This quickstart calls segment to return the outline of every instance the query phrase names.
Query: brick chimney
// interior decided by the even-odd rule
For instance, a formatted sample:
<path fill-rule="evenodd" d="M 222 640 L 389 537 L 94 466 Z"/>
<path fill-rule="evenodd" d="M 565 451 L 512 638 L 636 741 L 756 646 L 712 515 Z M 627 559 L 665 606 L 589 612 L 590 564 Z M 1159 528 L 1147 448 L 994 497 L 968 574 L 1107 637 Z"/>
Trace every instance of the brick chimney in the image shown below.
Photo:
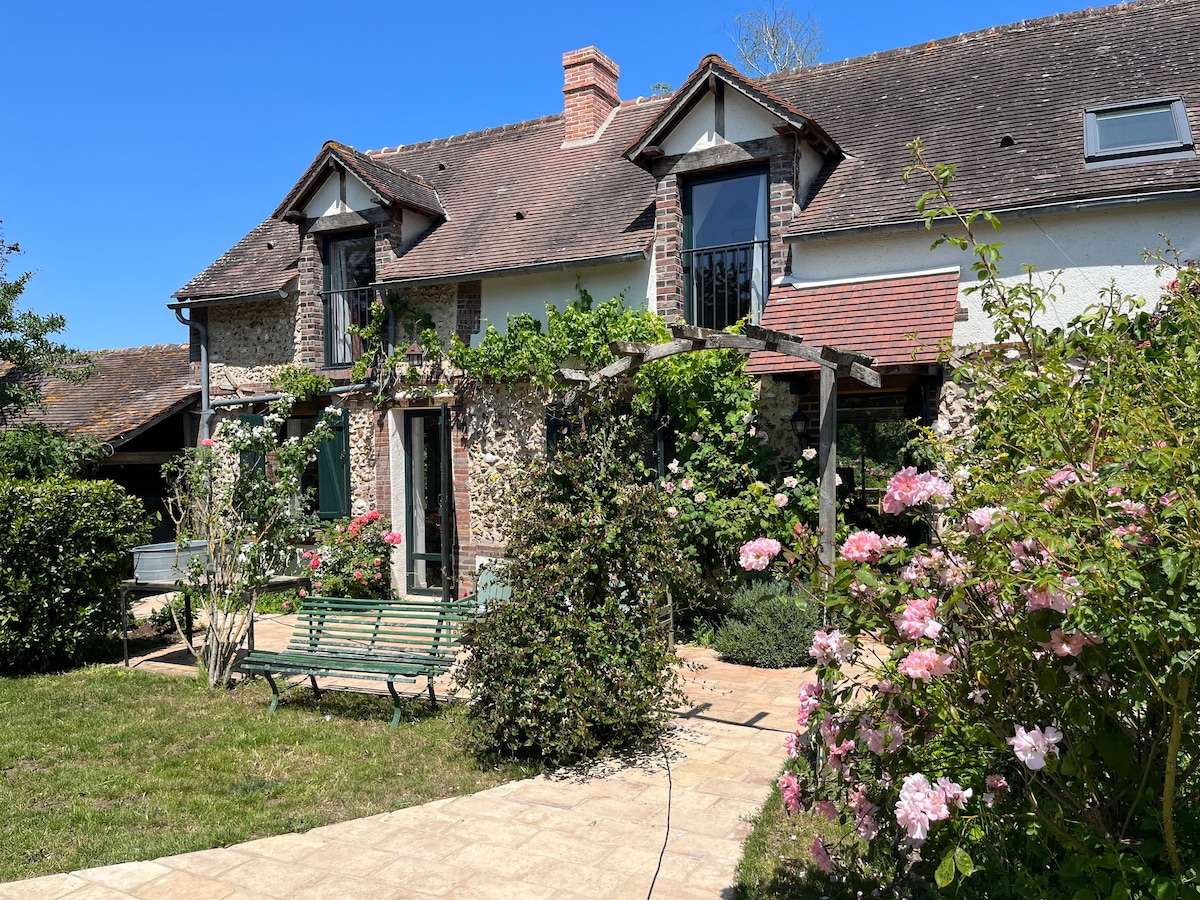
<path fill-rule="evenodd" d="M 565 143 L 593 138 L 611 113 L 620 103 L 617 91 L 619 67 L 596 47 L 588 47 L 563 54 L 565 107 Z"/>

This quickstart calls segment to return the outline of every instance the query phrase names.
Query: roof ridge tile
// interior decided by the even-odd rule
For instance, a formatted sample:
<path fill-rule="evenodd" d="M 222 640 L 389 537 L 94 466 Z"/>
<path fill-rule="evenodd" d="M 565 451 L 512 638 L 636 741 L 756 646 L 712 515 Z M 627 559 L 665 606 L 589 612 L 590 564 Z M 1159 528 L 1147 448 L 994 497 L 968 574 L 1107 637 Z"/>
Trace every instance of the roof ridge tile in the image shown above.
<path fill-rule="evenodd" d="M 423 150 L 499 134 L 524 130 L 562 120 L 563 114 L 558 113 L 488 128 L 411 144 L 364 151 L 365 155 L 373 159 L 378 159 L 383 156 L 403 152 Z"/>

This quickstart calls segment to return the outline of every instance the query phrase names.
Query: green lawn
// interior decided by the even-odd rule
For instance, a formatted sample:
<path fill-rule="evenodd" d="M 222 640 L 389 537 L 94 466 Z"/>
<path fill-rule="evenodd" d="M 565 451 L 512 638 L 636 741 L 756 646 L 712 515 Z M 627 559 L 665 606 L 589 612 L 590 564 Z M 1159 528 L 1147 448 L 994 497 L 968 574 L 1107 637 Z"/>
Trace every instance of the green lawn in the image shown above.
<path fill-rule="evenodd" d="M 390 699 L 327 692 L 319 704 L 307 690 L 294 690 L 275 715 L 266 713 L 270 693 L 260 681 L 228 691 L 209 692 L 194 680 L 100 666 L 58 675 L 0 680 L 0 881 L 210 848 L 392 810 L 440 798 L 478 791 L 532 773 L 516 766 L 483 767 L 461 749 L 462 707 L 439 704 L 435 713 L 425 698 L 412 700 L 398 729 L 389 732 Z"/>
<path fill-rule="evenodd" d="M 785 811 L 779 789 L 775 788 L 754 821 L 752 833 L 746 839 L 737 872 L 735 900 L 826 900 L 832 898 L 870 897 L 880 882 L 864 873 L 835 883 L 812 862 L 811 848 L 814 837 L 821 833 L 831 844 L 838 839 L 838 828 L 816 813 L 805 811 L 792 816 Z"/>

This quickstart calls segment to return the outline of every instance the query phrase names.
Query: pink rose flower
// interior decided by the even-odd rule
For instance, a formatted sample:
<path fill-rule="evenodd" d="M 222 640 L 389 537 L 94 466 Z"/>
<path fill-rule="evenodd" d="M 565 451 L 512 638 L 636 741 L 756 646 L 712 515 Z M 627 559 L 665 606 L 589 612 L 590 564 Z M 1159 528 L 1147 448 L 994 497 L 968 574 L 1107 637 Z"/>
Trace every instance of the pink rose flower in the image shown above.
<path fill-rule="evenodd" d="M 209 438 L 205 438 L 201 441 L 201 445 L 205 447 L 212 447 L 215 443 L 213 439 Z"/>
<path fill-rule="evenodd" d="M 898 472 L 889 481 L 882 504 L 884 511 L 893 514 L 899 514 L 907 508 L 929 502 L 945 502 L 951 499 L 953 492 L 953 486 L 932 473 L 918 473 L 915 467 L 905 467 Z"/>
<path fill-rule="evenodd" d="M 780 542 L 770 538 L 760 537 L 748 542 L 741 547 L 739 553 L 739 562 L 744 570 L 763 571 L 769 566 L 774 557 L 780 553 L 782 548 Z"/>
<path fill-rule="evenodd" d="M 807 727 L 813 714 L 819 708 L 824 689 L 818 682 L 807 682 L 800 688 L 800 703 L 797 716 L 797 722 L 800 727 Z"/>
<path fill-rule="evenodd" d="M 933 786 L 923 774 L 919 773 L 905 777 L 895 811 L 897 823 L 907 830 L 909 843 L 919 847 L 927 839 L 930 823 L 936 821 L 947 819 L 950 815 L 944 790 Z"/>
<path fill-rule="evenodd" d="M 883 549 L 883 542 L 879 535 L 871 531 L 861 530 L 851 534 L 844 543 L 841 549 L 841 554 L 843 558 L 853 562 L 877 562 Z"/>
<path fill-rule="evenodd" d="M 899 632 L 906 640 L 915 641 L 922 637 L 936 639 L 943 626 L 932 617 L 936 614 L 937 599 L 933 597 L 915 598 L 909 601 L 900 615 L 892 617 Z"/>
<path fill-rule="evenodd" d="M 773 499 L 774 505 L 778 508 L 782 508 L 788 505 L 788 497 L 782 493 L 775 494 Z"/>
<path fill-rule="evenodd" d="M 816 864 L 823 872 L 828 873 L 832 872 L 833 868 L 833 864 L 825 847 L 823 837 L 818 834 L 813 840 L 811 851 L 813 859 Z"/>
<path fill-rule="evenodd" d="M 786 771 L 778 780 L 777 784 L 780 789 L 784 803 L 790 813 L 797 813 L 802 805 L 802 794 L 799 783 L 795 775 Z"/>
<path fill-rule="evenodd" d="M 847 662 L 854 650 L 854 644 L 842 635 L 838 629 L 828 632 L 821 630 L 814 631 L 814 639 L 809 652 L 816 660 L 818 665 L 827 666 L 834 663 L 843 664 Z"/>
<path fill-rule="evenodd" d="M 921 680 L 930 680 L 934 677 L 950 673 L 954 659 L 949 655 L 940 655 L 936 650 L 928 649 L 917 649 L 910 652 L 899 664 L 898 668 L 900 672 L 916 681 Z"/>
<path fill-rule="evenodd" d="M 1003 518 L 1004 510 L 998 507 L 980 507 L 967 514 L 965 522 L 968 532 L 974 535 L 981 535 L 992 527 Z"/>
<path fill-rule="evenodd" d="M 1007 739 L 1018 759 L 1034 772 L 1040 770 L 1046 766 L 1045 755 L 1050 754 L 1057 755 L 1057 743 L 1063 739 L 1063 733 L 1053 726 L 1048 726 L 1044 731 L 1039 727 L 1028 730 L 1021 726 L 1016 726 L 1014 737 Z"/>

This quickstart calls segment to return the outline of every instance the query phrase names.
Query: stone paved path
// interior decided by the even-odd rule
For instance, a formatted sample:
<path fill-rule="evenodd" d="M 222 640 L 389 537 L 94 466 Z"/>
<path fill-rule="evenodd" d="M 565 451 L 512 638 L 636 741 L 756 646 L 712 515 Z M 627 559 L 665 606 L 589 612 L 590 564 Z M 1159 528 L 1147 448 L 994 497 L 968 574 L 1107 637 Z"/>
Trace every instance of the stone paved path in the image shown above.
<path fill-rule="evenodd" d="M 685 673 L 690 706 L 679 711 L 663 752 L 609 764 L 589 773 L 569 771 L 503 785 L 486 791 L 366 818 L 222 848 L 0 884 L 0 898 L 18 900 L 209 900 L 360 898 L 642 898 L 664 899 L 729 897 L 749 818 L 766 798 L 782 762 L 782 741 L 794 726 L 796 692 L 801 679 L 801 670 L 760 670 L 721 663 L 707 650 L 683 649 L 681 656 L 706 667 Z M 141 661 L 140 667 L 169 671 L 187 660 Z M 267 646 L 271 625 L 259 629 L 259 645 Z"/>

